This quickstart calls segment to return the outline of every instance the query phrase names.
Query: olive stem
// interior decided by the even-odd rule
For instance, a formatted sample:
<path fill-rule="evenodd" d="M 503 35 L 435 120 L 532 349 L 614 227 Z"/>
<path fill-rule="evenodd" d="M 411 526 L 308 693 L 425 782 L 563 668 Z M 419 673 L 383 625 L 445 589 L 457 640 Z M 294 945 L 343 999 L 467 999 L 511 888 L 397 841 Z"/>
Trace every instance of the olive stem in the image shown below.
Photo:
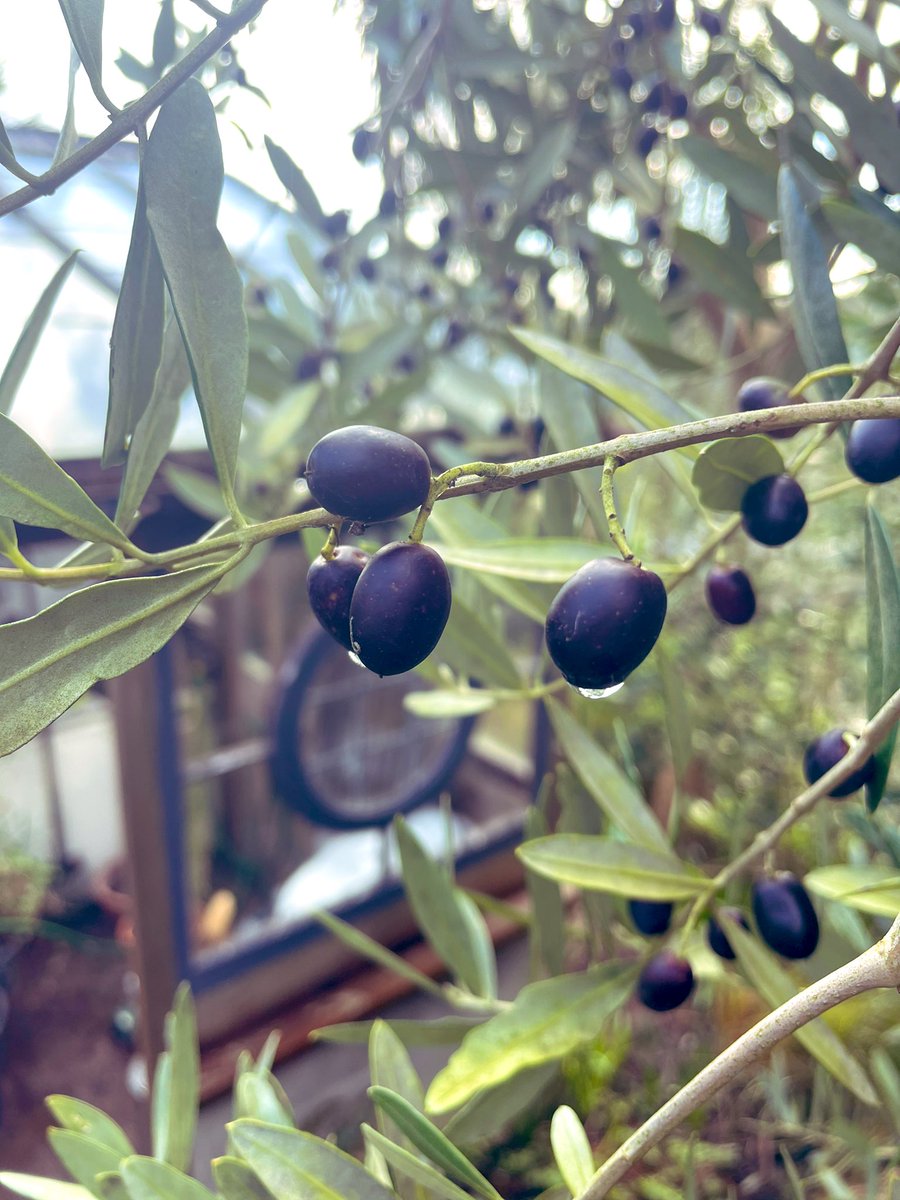
<path fill-rule="evenodd" d="M 868 722 L 854 743 L 832 768 L 796 797 L 772 824 L 758 833 L 748 847 L 717 874 L 693 904 L 682 931 L 684 940 L 701 918 L 714 896 L 721 891 L 735 878 L 772 850 L 787 830 L 804 817 L 824 798 L 862 766 L 877 749 L 900 719 L 900 690 L 897 690 Z"/>
<path fill-rule="evenodd" d="M 617 513 L 614 489 L 614 476 L 619 463 L 615 456 L 611 455 L 605 459 L 603 464 L 600 489 L 604 512 L 608 525 L 610 538 L 626 562 L 631 562 L 639 568 L 642 564 L 637 560 L 628 543 L 626 537 L 625 530 L 620 521 Z"/>
<path fill-rule="evenodd" d="M 810 386 L 821 380 L 837 376 L 853 375 L 858 377 L 865 370 L 865 366 L 849 364 L 836 364 L 811 371 L 802 377 L 788 392 L 789 398 L 793 399 L 801 395 Z"/>
<path fill-rule="evenodd" d="M 447 470 L 440 475 L 432 479 L 428 496 L 420 508 L 408 540 L 415 543 L 421 542 L 427 522 L 433 510 L 434 504 L 441 496 L 455 485 L 458 479 L 468 476 L 480 476 L 485 478 L 503 475 L 506 464 L 498 464 L 483 462 L 476 462 L 456 466 Z"/>
<path fill-rule="evenodd" d="M 327 538 L 320 551 L 321 557 L 327 561 L 331 561 L 334 557 L 339 541 L 339 534 L 340 530 L 338 525 L 332 525 L 329 531 Z"/>
<path fill-rule="evenodd" d="M 631 1167 L 672 1131 L 692 1112 L 749 1066 L 762 1058 L 783 1039 L 842 1002 L 875 988 L 900 987 L 900 919 L 898 915 L 888 932 L 880 941 L 849 963 L 824 977 L 791 998 L 761 1020 L 711 1062 L 624 1142 L 622 1146 L 602 1165 L 575 1200 L 602 1200 Z"/>

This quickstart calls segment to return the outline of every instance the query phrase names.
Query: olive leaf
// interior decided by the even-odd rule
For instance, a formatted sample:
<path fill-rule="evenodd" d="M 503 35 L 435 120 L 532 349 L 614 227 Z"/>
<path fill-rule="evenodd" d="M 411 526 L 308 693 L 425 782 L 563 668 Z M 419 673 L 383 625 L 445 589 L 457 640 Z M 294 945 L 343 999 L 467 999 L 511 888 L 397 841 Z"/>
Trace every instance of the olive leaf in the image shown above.
<path fill-rule="evenodd" d="M 750 435 L 745 437 L 724 439 L 708 444 L 700 453 L 692 469 L 692 482 L 704 507 L 717 511 L 740 511 L 744 495 L 751 484 L 764 477 L 782 474 L 784 470 L 784 461 L 778 449 L 769 438 L 759 435 Z"/>
<path fill-rule="evenodd" d="M 228 569 L 225 564 L 187 569 L 162 577 L 107 581 L 77 591 L 30 618 L 0 626 L 0 755 L 11 753 L 56 718 L 96 682 L 120 675 L 145 660 L 168 640 Z"/>
<path fill-rule="evenodd" d="M 214 1194 L 197 1181 L 183 1173 L 168 1163 L 153 1158 L 135 1155 L 123 1161 L 121 1170 L 130 1200 L 215 1200 Z"/>
<path fill-rule="evenodd" d="M 92 1193 L 80 1185 L 59 1180 L 14 1172 L 0 1172 L 0 1184 L 28 1200 L 92 1200 Z"/>
<path fill-rule="evenodd" d="M 179 1170 L 187 1170 L 191 1164 L 199 1101 L 199 1055 L 196 1016 L 189 986 L 182 982 L 176 993 L 172 1011 L 167 1014 L 165 1025 L 165 1051 L 158 1057 L 152 1091 L 151 1117 L 154 1157 Z"/>
<path fill-rule="evenodd" d="M 19 386 L 46 325 L 58 295 L 73 267 L 79 251 L 75 250 L 69 255 L 59 267 L 41 295 L 26 322 L 0 377 L 0 414 L 8 414 Z"/>
<path fill-rule="evenodd" d="M 872 717 L 900 686 L 900 578 L 887 531 L 876 508 L 870 503 L 866 509 L 865 549 L 867 605 L 867 689 L 868 715 Z M 866 800 L 868 811 L 874 812 L 883 796 L 897 738 L 896 725 L 875 753 L 875 777 L 866 785 Z"/>
<path fill-rule="evenodd" d="M 104 0 L 58 0 L 67 25 L 72 43 L 88 76 L 94 94 L 108 112 L 116 112 L 116 107 L 105 92 L 102 83 L 102 35 Z"/>
<path fill-rule="evenodd" d="M 162 354 L 165 312 L 163 271 L 156 245 L 147 219 L 146 200 L 143 184 L 139 183 L 130 243 L 112 329 L 110 348 L 108 409 L 101 465 L 105 467 L 125 461 L 128 446 L 137 424 L 150 402 Z"/>
<path fill-rule="evenodd" d="M 214 109 L 207 91 L 197 79 L 188 80 L 162 105 L 144 154 L 143 168 L 147 215 L 157 246 L 171 300 L 185 345 L 207 440 L 223 490 L 233 498 L 233 485 L 248 369 L 248 334 L 240 275 L 215 223 L 224 179 L 223 162 Z"/>
<path fill-rule="evenodd" d="M 691 898 L 703 892 L 708 882 L 699 871 L 677 860 L 616 839 L 584 834 L 554 834 L 527 841 L 516 852 L 527 868 L 547 878 L 588 890 L 628 897 L 638 896 L 647 900 L 678 900 Z"/>

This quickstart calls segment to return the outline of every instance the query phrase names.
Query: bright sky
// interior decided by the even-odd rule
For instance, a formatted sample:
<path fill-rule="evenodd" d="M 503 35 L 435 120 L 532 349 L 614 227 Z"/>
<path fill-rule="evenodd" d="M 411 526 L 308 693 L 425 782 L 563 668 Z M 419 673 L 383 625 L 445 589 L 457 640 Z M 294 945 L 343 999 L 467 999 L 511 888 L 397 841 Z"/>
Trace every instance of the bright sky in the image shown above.
<path fill-rule="evenodd" d="M 264 133 L 283 146 L 308 175 L 326 210 L 347 206 L 366 216 L 375 209 L 382 190 L 378 168 L 358 166 L 351 153 L 352 130 L 372 112 L 375 102 L 371 63 L 364 60 L 356 27 L 358 5 L 350 0 L 335 12 L 331 0 L 269 0 L 251 33 L 243 32 L 234 42 L 249 81 L 267 93 L 271 109 L 248 92 L 236 89 L 220 127 L 227 172 L 242 179 L 259 191 L 280 199 L 284 193 L 271 169 L 263 145 Z M 28 0 L 28 5 L 2 7 L 0 55 L 3 89 L 0 93 L 0 113 L 8 127 L 28 123 L 58 129 L 65 111 L 69 55 L 68 33 L 57 0 Z M 104 84 L 114 102 L 122 104 L 140 95 L 140 86 L 123 77 L 114 64 L 122 46 L 142 61 L 151 60 L 152 34 L 160 9 L 159 0 L 106 0 L 104 23 Z M 76 92 L 76 125 L 80 135 L 90 136 L 104 128 L 106 118 L 81 71 Z M 177 15 L 198 28 L 209 21 L 189 0 L 176 0 Z M 250 150 L 235 124 L 241 126 L 255 149 Z"/>

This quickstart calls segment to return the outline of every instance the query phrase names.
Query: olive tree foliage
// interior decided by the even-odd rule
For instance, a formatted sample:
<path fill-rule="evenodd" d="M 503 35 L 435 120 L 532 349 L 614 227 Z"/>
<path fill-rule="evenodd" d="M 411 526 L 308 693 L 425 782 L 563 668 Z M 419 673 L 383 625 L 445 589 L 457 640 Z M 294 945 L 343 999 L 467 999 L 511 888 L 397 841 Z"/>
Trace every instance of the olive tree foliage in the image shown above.
<path fill-rule="evenodd" d="M 158 650 L 212 589 L 255 568 L 275 537 L 298 531 L 314 555 L 324 535 L 379 537 L 315 506 L 296 468 L 326 432 L 361 421 L 404 430 L 426 444 L 436 474 L 413 527 L 454 569 L 453 607 L 445 635 L 424 668 L 440 686 L 412 700 L 424 714 L 475 713 L 522 698 L 546 701 L 561 761 L 544 783 L 522 847 L 536 978 L 511 1002 L 497 998 L 493 945 L 478 905 L 397 823 L 405 886 L 414 913 L 453 977 L 439 985 L 331 916 L 322 922 L 363 954 L 395 968 L 456 1011 L 439 1022 L 335 1028 L 329 1037 L 369 1039 L 377 1128 L 365 1126 L 366 1166 L 294 1126 L 289 1104 L 271 1074 L 273 1047 L 239 1065 L 228 1155 L 213 1164 L 218 1192 L 226 1197 L 499 1195 L 459 1146 L 477 1147 L 599 1047 L 615 1064 L 619 1015 L 643 970 L 666 953 L 694 966 L 704 1003 L 734 975 L 707 953 L 701 931 L 722 900 L 744 901 L 753 873 L 788 864 L 825 906 L 822 957 L 786 968 L 762 938 L 730 921 L 726 932 L 740 975 L 770 1014 L 732 1045 L 598 1163 L 583 1124 L 592 1104 L 558 1104 L 549 1132 L 559 1180 L 549 1194 L 598 1200 L 699 1105 L 788 1035 L 795 1035 L 862 1122 L 897 1121 L 900 1075 L 887 1047 L 859 1047 L 839 1024 L 816 1019 L 845 1000 L 900 985 L 900 845 L 891 826 L 890 762 L 900 707 L 900 590 L 889 530 L 897 499 L 889 483 L 869 489 L 843 465 L 848 421 L 900 418 L 894 363 L 900 344 L 898 56 L 879 36 L 887 5 L 813 0 L 802 40 L 765 5 L 736 0 L 713 11 L 691 3 L 376 3 L 363 10 L 363 34 L 377 70 L 380 106 L 353 139 L 357 158 L 381 162 L 386 187 L 377 216 L 351 233 L 343 213 L 324 213 L 300 166 L 272 141 L 265 148 L 295 216 L 289 240 L 301 282 L 243 278 L 215 225 L 223 171 L 213 98 L 224 46 L 255 17 L 265 21 L 264 0 L 244 0 L 227 13 L 201 2 L 209 30 L 186 40 L 165 2 L 153 46 L 119 61 L 148 91 L 121 110 L 106 95 L 101 0 L 59 0 L 76 52 L 111 123 L 77 151 L 65 144 L 45 177 L 30 177 L 3 136 L 0 157 L 25 185 L 0 201 L 0 216 L 59 186 L 127 133 L 139 136 L 140 186 L 111 343 L 109 409 L 102 461 L 124 468 L 116 512 L 107 514 L 11 420 L 0 415 L 0 577 L 75 589 L 33 618 L 0 627 L 0 750 L 19 747 L 97 681 L 122 673 Z M 692 741 L 686 680 L 705 665 L 679 658 L 678 613 L 699 609 L 698 576 L 722 552 L 745 559 L 741 509 L 750 486 L 783 473 L 809 486 L 814 515 L 841 504 L 833 530 L 862 569 L 840 583 L 842 619 L 865 634 L 867 678 L 854 699 L 858 737 L 833 767 L 756 826 L 690 804 Z M 24 1196 L 199 1196 L 207 1191 L 188 1176 L 197 1086 L 191 1008 L 182 992 L 155 1080 L 153 1158 L 137 1157 L 115 1123 L 76 1101 L 54 1097 L 54 1146 L 76 1185 L 3 1175 Z M 556 589 L 595 558 L 637 555 L 661 575 L 671 599 L 666 631 L 614 704 L 577 697 L 534 646 Z M 139 545 L 140 505 L 169 448 L 180 398 L 191 382 L 217 482 L 171 470 L 170 484 L 213 522 L 200 541 L 151 554 Z M 642 704 L 666 732 L 678 787 L 668 815 L 648 807 L 619 714 Z M 71 263 L 64 264 L 29 319 L 0 382 L 5 413 Z M 81 543 L 57 566 L 37 568 L 17 546 L 16 521 L 57 529 Z M 622 915 L 626 898 L 670 906 L 667 950 L 659 954 Z M 736 413 L 741 380 L 777 375 L 787 404 Z M 871 757 L 864 809 L 844 818 L 827 797 Z M 426 1093 L 403 1043 L 456 1047 Z M 831 859 L 817 862 L 803 821 L 815 810 Z M 896 1136 L 885 1124 L 871 1135 L 874 1171 L 892 1161 L 876 1149 Z M 783 728 L 771 757 L 798 755 L 803 743 Z M 798 430 L 788 451 L 765 435 Z"/>

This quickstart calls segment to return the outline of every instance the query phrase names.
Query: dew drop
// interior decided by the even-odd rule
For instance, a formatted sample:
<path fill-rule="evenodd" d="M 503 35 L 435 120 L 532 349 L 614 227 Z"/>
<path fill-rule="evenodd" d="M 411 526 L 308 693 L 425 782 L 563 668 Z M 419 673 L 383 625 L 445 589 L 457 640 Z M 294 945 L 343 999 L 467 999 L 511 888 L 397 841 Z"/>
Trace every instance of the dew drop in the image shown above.
<path fill-rule="evenodd" d="M 366 669 L 364 664 L 356 652 L 350 650 L 348 652 L 348 656 L 351 661 L 358 666 L 364 669 Z"/>
<path fill-rule="evenodd" d="M 576 687 L 575 690 L 582 696 L 590 700 L 596 700 L 608 698 L 621 690 L 624 686 L 624 681 L 607 688 L 599 689 L 584 688 Z"/>

